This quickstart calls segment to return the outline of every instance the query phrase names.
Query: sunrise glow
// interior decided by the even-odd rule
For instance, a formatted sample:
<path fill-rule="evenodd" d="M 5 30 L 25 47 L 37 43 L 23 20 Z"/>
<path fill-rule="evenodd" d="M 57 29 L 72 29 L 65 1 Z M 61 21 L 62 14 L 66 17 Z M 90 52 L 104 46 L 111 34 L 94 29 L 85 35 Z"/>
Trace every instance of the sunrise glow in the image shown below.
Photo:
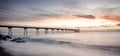
<path fill-rule="evenodd" d="M 117 1 L 113 1 L 109 3 L 108 3 L 101 1 L 91 1 L 79 0 L 71 1 L 73 0 L 67 1 L 62 0 L 58 1 L 57 0 L 55 1 L 34 1 L 30 0 L 32 1 L 26 1 L 27 2 L 21 1 L 7 1 L 9 2 L 1 1 L 4 2 L 0 4 L 1 6 L 2 4 L 4 8 L 1 8 L 2 13 L 0 13 L 0 24 L 18 25 L 24 25 L 37 26 L 41 26 L 48 27 L 46 26 L 53 27 L 83 27 L 87 27 L 98 26 L 96 27 L 103 26 L 108 26 L 115 25 L 120 23 L 120 17 L 118 12 L 120 11 L 119 8 L 119 3 L 115 2 Z M 106 7 L 104 6 L 105 4 L 106 6 Z M 26 3 L 28 2 L 28 4 Z M 113 3 L 114 2 L 116 3 Z"/>

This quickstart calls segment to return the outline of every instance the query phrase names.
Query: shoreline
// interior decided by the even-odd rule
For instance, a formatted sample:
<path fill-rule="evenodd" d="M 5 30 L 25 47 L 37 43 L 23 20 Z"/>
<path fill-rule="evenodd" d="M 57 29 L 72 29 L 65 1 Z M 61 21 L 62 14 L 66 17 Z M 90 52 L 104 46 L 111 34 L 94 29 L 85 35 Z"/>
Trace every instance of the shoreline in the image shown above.
<path fill-rule="evenodd" d="M 83 31 L 120 31 L 120 27 L 81 27 L 80 30 Z"/>
<path fill-rule="evenodd" d="M 93 45 L 95 46 L 90 46 L 92 48 L 94 48 L 104 50 L 108 50 L 113 51 L 117 53 L 119 53 L 120 51 L 120 50 L 119 46 L 99 46 Z M 4 47 L 0 46 L 0 56 L 14 56 L 5 50 L 7 49 L 4 48 Z M 18 42 L 16 43 L 22 42 L 20 41 L 24 42 L 25 41 L 23 39 L 19 38 L 15 39 L 13 39 L 12 42 Z M 44 43 L 44 40 L 42 40 L 40 41 Z M 46 41 L 48 42 L 52 42 L 50 40 Z M 55 41 L 54 41 L 52 43 L 56 42 L 55 43 L 57 42 Z M 64 42 L 60 42 L 63 43 L 64 43 Z M 1 41 L 0 43 L 1 45 Z M 88 46 L 89 48 L 89 44 Z M 6 38 L 7 38 L 7 37 L 6 36 Z M 11 38 L 12 38 L 12 37 L 11 36 Z M 46 43 L 46 42 L 45 41 L 45 43 Z M 67 42 L 65 42 L 65 43 L 66 43 Z M 23 40 L 23 41 L 22 41 L 22 40 Z"/>
<path fill-rule="evenodd" d="M 0 45 L 0 52 L 0 56 L 14 56 L 12 55 L 4 50 L 6 49 L 4 48 Z M 1 41 L 5 41 L 10 38 L 12 38 L 10 36 L 6 35 L 0 33 L 0 44 L 3 43 Z"/>

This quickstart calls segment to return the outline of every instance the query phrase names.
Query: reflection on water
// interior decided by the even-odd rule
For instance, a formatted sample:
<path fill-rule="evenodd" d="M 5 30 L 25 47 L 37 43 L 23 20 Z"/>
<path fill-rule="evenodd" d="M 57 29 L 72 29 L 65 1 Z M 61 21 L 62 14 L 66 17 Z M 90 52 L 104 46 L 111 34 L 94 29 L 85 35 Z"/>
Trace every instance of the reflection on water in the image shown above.
<path fill-rule="evenodd" d="M 120 37 L 119 32 L 87 32 L 73 33 L 69 33 L 53 34 L 42 34 L 42 33 L 38 35 L 34 35 L 36 34 L 33 32 L 29 33 L 29 35 L 25 36 L 19 32 L 20 33 L 14 33 L 16 34 L 12 37 L 18 38 L 16 37 L 20 37 L 26 41 L 25 43 L 19 43 L 7 41 L 5 41 L 0 45 L 3 46 L 6 50 L 6 51 L 14 55 L 15 56 L 120 56 Z"/>

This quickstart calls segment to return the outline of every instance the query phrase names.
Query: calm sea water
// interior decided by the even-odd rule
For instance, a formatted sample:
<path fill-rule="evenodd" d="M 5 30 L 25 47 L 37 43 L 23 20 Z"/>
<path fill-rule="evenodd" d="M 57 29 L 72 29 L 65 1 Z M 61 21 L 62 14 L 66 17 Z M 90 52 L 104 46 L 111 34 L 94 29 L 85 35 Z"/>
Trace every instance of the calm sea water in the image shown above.
<path fill-rule="evenodd" d="M 29 31 L 28 35 L 24 36 L 22 28 L 20 31 L 20 29 L 18 30 L 14 29 L 14 35 L 12 37 L 16 38 L 19 37 L 23 38 L 26 42 L 24 43 L 19 43 L 7 41 L 2 41 L 4 42 L 0 44 L 0 46 L 1 46 L 5 48 L 5 51 L 10 53 L 14 56 L 120 56 L 120 32 L 115 31 L 111 31 L 107 32 L 108 31 L 96 32 L 88 32 L 72 33 L 56 33 L 44 34 L 43 30 L 39 35 L 36 35 L 34 30 L 29 30 Z M 7 34 L 7 30 L 5 29 L 0 31 L 3 32 L 1 33 Z"/>

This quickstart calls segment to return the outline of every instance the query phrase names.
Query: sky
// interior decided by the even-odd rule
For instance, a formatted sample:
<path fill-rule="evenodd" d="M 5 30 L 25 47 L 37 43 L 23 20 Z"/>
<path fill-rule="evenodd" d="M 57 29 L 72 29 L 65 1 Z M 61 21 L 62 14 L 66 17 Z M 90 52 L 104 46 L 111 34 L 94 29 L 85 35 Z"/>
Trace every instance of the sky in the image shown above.
<path fill-rule="evenodd" d="M 54 26 L 61 27 L 79 27 L 94 26 L 109 25 L 113 25 L 119 23 L 120 23 L 120 0 L 0 0 L 0 24 L 4 24 L 17 25 L 24 25 L 41 26 L 49 26 L 56 27 Z"/>

